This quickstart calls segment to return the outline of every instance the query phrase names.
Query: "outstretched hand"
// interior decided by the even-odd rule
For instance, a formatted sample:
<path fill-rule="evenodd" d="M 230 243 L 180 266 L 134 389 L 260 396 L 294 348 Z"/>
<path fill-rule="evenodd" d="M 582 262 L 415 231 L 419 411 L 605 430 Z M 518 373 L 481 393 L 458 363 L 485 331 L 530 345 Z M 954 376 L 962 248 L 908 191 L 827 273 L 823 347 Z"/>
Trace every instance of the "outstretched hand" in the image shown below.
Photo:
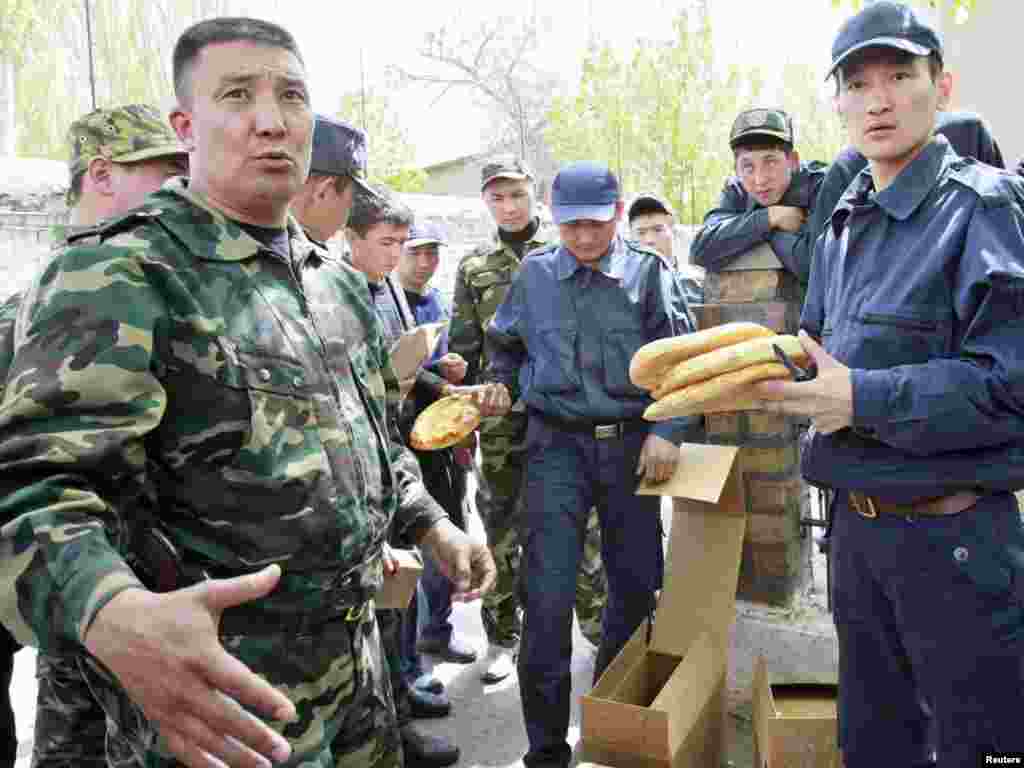
<path fill-rule="evenodd" d="M 121 685 L 161 734 L 173 755 L 189 768 L 204 768 L 219 761 L 233 768 L 262 768 L 287 759 L 291 751 L 289 743 L 250 711 L 278 721 L 292 721 L 297 713 L 288 698 L 224 649 L 218 638 L 219 619 L 225 609 L 264 597 L 274 589 L 280 577 L 280 566 L 273 565 L 256 573 L 230 579 L 209 580 L 184 589 L 160 594 L 133 588 L 119 593 L 98 612 L 84 640 L 85 648 L 117 677 Z"/>

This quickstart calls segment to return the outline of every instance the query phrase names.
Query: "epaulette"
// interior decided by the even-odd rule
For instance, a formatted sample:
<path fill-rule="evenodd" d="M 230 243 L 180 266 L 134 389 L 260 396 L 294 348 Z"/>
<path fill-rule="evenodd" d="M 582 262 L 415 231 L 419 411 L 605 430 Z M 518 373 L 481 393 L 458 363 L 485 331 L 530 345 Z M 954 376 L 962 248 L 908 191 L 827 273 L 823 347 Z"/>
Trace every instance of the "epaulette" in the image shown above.
<path fill-rule="evenodd" d="M 554 252 L 560 247 L 560 243 L 552 243 L 529 251 L 524 255 L 523 260 L 530 257 Z"/>
<path fill-rule="evenodd" d="M 153 220 L 162 214 L 162 210 L 158 208 L 136 208 L 118 217 L 102 221 L 94 226 L 76 232 L 67 237 L 67 244 L 85 244 L 79 241 L 92 239 L 99 244 L 117 235 L 131 230 Z"/>
<path fill-rule="evenodd" d="M 950 178 L 975 192 L 981 199 L 983 205 L 988 208 L 994 208 L 1013 203 L 1024 206 L 1024 183 L 1016 174 L 981 163 L 973 158 L 961 157 L 950 164 Z"/>

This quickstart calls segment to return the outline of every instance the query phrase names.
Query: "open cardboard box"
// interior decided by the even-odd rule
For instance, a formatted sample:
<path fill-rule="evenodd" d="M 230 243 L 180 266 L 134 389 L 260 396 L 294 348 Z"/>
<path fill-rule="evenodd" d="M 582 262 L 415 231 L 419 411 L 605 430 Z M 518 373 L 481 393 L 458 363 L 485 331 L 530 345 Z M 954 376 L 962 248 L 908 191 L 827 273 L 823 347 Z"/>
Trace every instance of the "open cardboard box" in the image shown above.
<path fill-rule="evenodd" d="M 648 645 L 648 624 L 641 625 L 582 701 L 582 739 L 585 760 L 617 768 L 716 768 L 722 763 L 729 631 L 735 615 L 735 599 L 746 519 L 744 494 L 736 460 L 738 447 L 683 444 L 675 473 L 669 481 L 656 485 L 642 485 L 637 494 L 675 497 L 665 579 Z"/>
<path fill-rule="evenodd" d="M 755 666 L 752 695 L 755 745 L 755 768 L 840 768 L 842 764 L 837 745 L 837 686 L 833 684 L 795 682 L 791 683 L 773 683 L 764 657 L 759 657 Z"/>
<path fill-rule="evenodd" d="M 394 609 L 403 610 L 407 609 L 415 593 L 416 587 L 423 569 L 423 564 L 421 556 L 417 550 L 391 548 L 391 552 L 398 565 L 397 571 L 390 575 L 385 573 L 381 590 L 375 595 L 375 608 L 380 609 Z"/>

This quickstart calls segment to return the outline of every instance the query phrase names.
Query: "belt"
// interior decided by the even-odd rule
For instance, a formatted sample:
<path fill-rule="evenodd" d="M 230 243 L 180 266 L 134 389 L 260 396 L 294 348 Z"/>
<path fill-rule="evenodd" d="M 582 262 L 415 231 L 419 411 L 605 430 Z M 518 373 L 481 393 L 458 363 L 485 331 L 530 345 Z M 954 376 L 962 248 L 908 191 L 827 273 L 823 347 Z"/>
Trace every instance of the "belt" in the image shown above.
<path fill-rule="evenodd" d="M 598 423 L 586 421 L 571 421 L 559 419 L 545 415 L 541 415 L 542 420 L 549 424 L 552 428 L 569 432 L 590 434 L 594 439 L 600 440 L 617 439 L 623 437 L 626 433 L 638 429 L 651 427 L 650 423 L 640 419 L 606 423 Z"/>
<path fill-rule="evenodd" d="M 881 514 L 909 517 L 920 516 L 940 516 L 955 515 L 975 505 L 982 496 L 974 491 L 962 491 L 945 496 L 929 498 L 905 503 L 891 503 L 857 491 L 848 491 L 850 507 L 863 517 L 871 519 L 876 518 Z"/>

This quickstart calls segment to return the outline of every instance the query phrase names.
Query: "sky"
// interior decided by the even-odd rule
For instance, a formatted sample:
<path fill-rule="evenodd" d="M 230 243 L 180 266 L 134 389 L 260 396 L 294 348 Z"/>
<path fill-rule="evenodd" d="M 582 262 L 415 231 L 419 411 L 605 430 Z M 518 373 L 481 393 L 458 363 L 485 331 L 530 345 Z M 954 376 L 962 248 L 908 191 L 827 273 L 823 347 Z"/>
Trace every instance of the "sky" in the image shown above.
<path fill-rule="evenodd" d="M 359 89 L 362 78 L 368 87 L 384 87 L 386 66 L 395 62 L 413 70 L 425 66 L 418 52 L 425 34 L 447 23 L 464 29 L 489 18 L 536 12 L 550 19 L 550 44 L 542 51 L 546 64 L 574 83 L 590 35 L 624 49 L 638 39 L 670 36 L 672 17 L 692 0 L 524 0 L 515 3 L 490 0 L 387 0 L 341 3 L 334 0 L 265 0 L 270 4 L 263 15 L 286 26 L 297 38 L 310 74 L 314 110 L 328 112 L 336 110 L 342 93 Z M 807 63 L 826 72 L 832 38 L 851 8 L 833 9 L 832 0 L 710 0 L 715 46 L 724 63 L 760 63 L 767 71 L 791 61 Z M 465 89 L 454 89 L 438 100 L 436 89 L 418 87 L 389 92 L 416 153 L 417 165 L 428 165 L 482 150 L 488 123 L 487 116 Z"/>

